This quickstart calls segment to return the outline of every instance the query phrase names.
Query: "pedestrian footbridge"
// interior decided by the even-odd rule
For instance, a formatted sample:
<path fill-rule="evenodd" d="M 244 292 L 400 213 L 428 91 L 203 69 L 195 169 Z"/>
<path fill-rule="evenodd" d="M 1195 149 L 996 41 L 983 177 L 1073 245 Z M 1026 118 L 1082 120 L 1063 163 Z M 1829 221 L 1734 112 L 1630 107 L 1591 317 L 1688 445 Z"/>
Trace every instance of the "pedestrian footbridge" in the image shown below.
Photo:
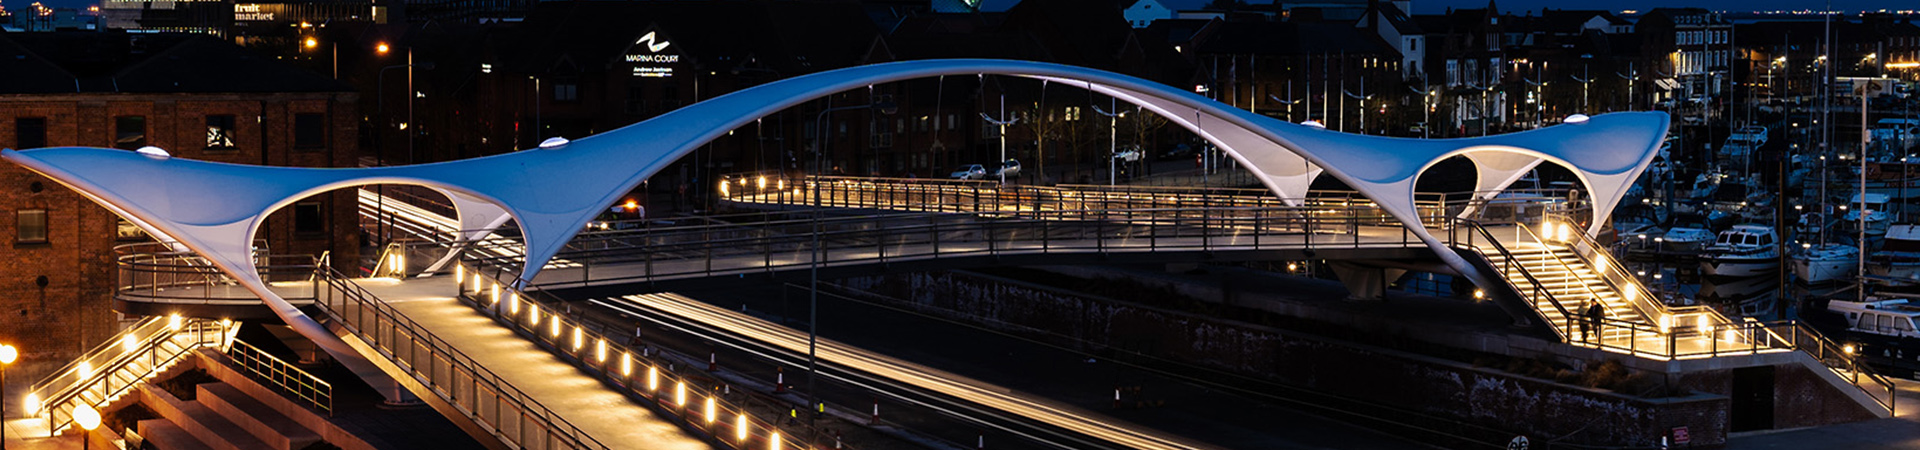
<path fill-rule="evenodd" d="M 1181 89 L 1091 69 L 1019 61 L 937 60 L 880 64 L 813 74 L 747 88 L 598 136 L 544 141 L 537 149 L 459 161 L 398 167 L 322 169 L 230 165 L 173 158 L 161 149 L 58 148 L 0 152 L 3 158 L 74 188 L 167 244 L 121 251 L 117 305 L 144 313 L 233 314 L 257 301 L 270 314 L 347 365 L 378 371 L 487 440 L 506 448 L 675 448 L 700 442 L 723 447 L 790 448 L 793 432 L 711 393 L 718 385 L 623 347 L 623 334 L 573 316 L 566 296 L 650 292 L 675 284 L 981 265 L 1230 260 L 1332 260 L 1343 281 L 1361 298 L 1407 269 L 1452 273 L 1469 279 L 1516 321 L 1578 358 L 1626 358 L 1673 373 L 1699 368 L 1793 363 L 1809 367 L 1882 417 L 1893 411 L 1891 384 L 1855 365 L 1852 356 L 1798 323 L 1732 320 L 1710 309 L 1664 306 L 1592 237 L 1658 149 L 1669 119 L 1662 112 L 1570 117 L 1564 125 L 1506 135 L 1454 140 L 1421 140 L 1348 135 L 1283 122 L 1220 104 Z M 843 90 L 920 77 L 980 74 L 1021 76 L 1070 84 L 1140 105 L 1208 140 L 1252 173 L 1264 190 L 1177 190 L 1086 186 L 1030 187 L 972 183 L 745 174 L 720 181 L 721 200 L 737 213 L 696 218 L 600 222 L 597 214 L 692 149 L 764 116 Z M 336 273 L 325 255 L 279 258 L 252 241 L 268 214 L 310 195 L 367 185 L 402 185 L 436 193 L 445 205 L 422 205 L 362 191 L 363 207 L 383 237 L 415 232 L 418 242 L 388 246 L 371 277 Z M 1449 195 L 1416 193 L 1416 180 L 1441 160 L 1467 158 L 1475 170 L 1474 192 Z M 1574 204 L 1562 193 L 1528 193 L 1508 188 L 1541 162 L 1568 168 L 1590 196 Z M 1596 336 L 1579 337 L 1576 313 L 1591 300 L 1605 310 Z M 103 399 L 74 394 L 37 411 L 62 411 Z M 1353 192 L 1310 191 L 1319 176 L 1328 175 Z M 605 425 L 601 406 L 644 426 Z M 82 370 L 63 384 L 90 384 L 99 376 Z"/>

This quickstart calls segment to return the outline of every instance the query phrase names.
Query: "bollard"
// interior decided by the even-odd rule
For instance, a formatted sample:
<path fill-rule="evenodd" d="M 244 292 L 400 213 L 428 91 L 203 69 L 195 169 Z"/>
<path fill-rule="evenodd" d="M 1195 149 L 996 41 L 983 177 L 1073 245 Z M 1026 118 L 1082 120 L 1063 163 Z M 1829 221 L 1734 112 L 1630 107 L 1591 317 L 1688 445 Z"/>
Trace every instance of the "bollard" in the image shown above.
<path fill-rule="evenodd" d="M 873 401 L 872 412 L 869 424 L 872 425 L 877 425 L 879 422 L 879 403 L 877 397 Z"/>
<path fill-rule="evenodd" d="M 984 450 L 985 446 L 984 445 L 984 435 L 982 432 L 977 439 L 977 443 L 976 450 Z"/>
<path fill-rule="evenodd" d="M 715 372 L 718 370 L 717 361 L 717 354 L 710 351 L 709 364 L 707 368 L 707 372 Z"/>
<path fill-rule="evenodd" d="M 776 383 L 773 393 L 782 393 L 786 392 L 786 387 L 784 381 L 784 373 L 783 368 L 776 367 Z"/>
<path fill-rule="evenodd" d="M 836 430 L 834 433 L 834 448 L 837 450 L 843 448 L 842 441 L 842 436 L 840 431 Z"/>
<path fill-rule="evenodd" d="M 1119 409 L 1122 407 L 1121 398 L 1121 388 L 1117 387 L 1114 389 L 1113 408 L 1115 409 Z"/>

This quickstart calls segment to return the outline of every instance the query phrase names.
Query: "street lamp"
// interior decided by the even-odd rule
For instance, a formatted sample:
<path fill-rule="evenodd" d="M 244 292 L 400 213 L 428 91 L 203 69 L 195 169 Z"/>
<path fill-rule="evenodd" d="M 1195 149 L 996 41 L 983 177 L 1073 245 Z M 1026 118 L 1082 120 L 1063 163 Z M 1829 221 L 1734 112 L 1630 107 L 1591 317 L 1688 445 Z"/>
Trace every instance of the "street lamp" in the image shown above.
<path fill-rule="evenodd" d="M 1356 99 L 1360 101 L 1360 131 L 1362 135 L 1367 134 L 1367 124 L 1366 120 L 1367 100 L 1371 99 L 1374 95 L 1357 95 L 1351 92 L 1342 89 L 1342 93 L 1349 97 Z M 1361 77 L 1361 92 L 1365 94 L 1365 77 Z"/>
<path fill-rule="evenodd" d="M 1099 114 L 1109 117 L 1110 121 L 1110 135 L 1109 139 L 1110 147 L 1110 151 L 1108 159 L 1110 168 L 1109 169 L 1110 186 L 1117 185 L 1117 118 L 1125 115 L 1125 112 L 1117 111 L 1117 99 L 1110 96 L 1110 110 L 1104 110 L 1095 105 L 1092 108 Z M 1002 176 L 1004 179 L 1004 170 L 1002 170 Z"/>
<path fill-rule="evenodd" d="M 1002 119 L 996 119 L 983 113 L 980 114 L 984 120 L 998 127 L 998 131 L 1000 144 L 1000 160 L 1003 164 L 1007 158 L 1006 153 L 1006 127 L 1019 121 L 1015 118 L 1006 117 L 1004 102 L 1004 93 L 1000 97 L 1000 115 Z M 1000 185 L 1006 185 L 1005 170 L 999 170 Z"/>
<path fill-rule="evenodd" d="M 98 427 L 101 421 L 101 417 L 95 409 L 83 401 L 81 404 L 76 407 L 73 414 L 73 418 L 76 424 L 85 431 L 81 436 L 84 450 L 90 447 L 90 440 L 91 431 Z"/>
<path fill-rule="evenodd" d="M 5 429 L 4 420 L 6 416 L 5 400 L 5 369 L 17 360 L 18 352 L 16 348 L 10 345 L 0 344 L 0 448 L 3 448 L 5 440 Z"/>
<path fill-rule="evenodd" d="M 891 115 L 897 112 L 897 105 L 890 101 L 883 100 L 867 104 L 823 109 L 816 117 L 816 137 L 815 170 L 812 198 L 814 205 L 812 221 L 812 235 L 809 295 L 808 350 L 808 386 L 809 408 L 818 403 L 818 398 L 814 387 L 817 376 L 817 317 L 819 274 L 821 254 L 821 217 L 823 204 L 821 200 L 821 173 L 827 133 L 824 121 L 830 113 L 865 108 L 874 110 L 886 115 Z M 813 416 L 810 422 L 818 416 Z"/>
<path fill-rule="evenodd" d="M 376 94 L 378 112 L 384 122 L 389 122 L 384 110 L 384 75 L 390 69 L 417 67 L 430 70 L 434 67 L 433 62 L 417 63 L 412 63 L 412 54 L 409 48 L 408 56 L 409 62 L 405 64 L 393 65 L 384 67 L 378 71 Z M 380 238 L 385 239 L 386 235 L 386 223 L 384 209 L 384 184 L 377 188 L 379 195 L 376 200 L 376 209 L 381 212 L 382 219 L 380 223 L 382 229 Z M 408 79 L 409 83 L 408 102 L 408 125 L 411 126 L 413 105 L 412 74 L 410 69 Z M 375 145 L 376 151 L 376 165 L 385 165 L 384 156 L 384 143 L 376 137 Z M 412 144 L 414 131 L 409 131 L 409 154 L 408 163 L 413 164 Z M 384 54 L 389 50 L 387 43 L 380 43 L 376 48 L 379 53 Z M 376 128 L 380 135 L 384 135 L 385 124 Z"/>

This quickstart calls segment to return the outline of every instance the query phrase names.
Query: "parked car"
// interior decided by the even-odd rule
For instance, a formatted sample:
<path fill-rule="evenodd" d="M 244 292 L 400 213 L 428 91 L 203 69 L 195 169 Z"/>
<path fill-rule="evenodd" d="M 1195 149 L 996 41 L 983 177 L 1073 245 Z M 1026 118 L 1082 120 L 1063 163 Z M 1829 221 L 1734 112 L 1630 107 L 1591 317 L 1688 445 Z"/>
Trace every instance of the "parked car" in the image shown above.
<path fill-rule="evenodd" d="M 1114 154 L 1113 158 L 1122 162 L 1135 162 L 1142 159 L 1142 154 L 1140 151 L 1133 149 L 1126 149 Z"/>
<path fill-rule="evenodd" d="M 962 166 L 950 174 L 950 178 L 961 180 L 980 180 L 985 178 L 987 173 L 983 165 L 976 164 Z"/>
<path fill-rule="evenodd" d="M 1001 163 L 1000 167 L 994 171 L 993 176 L 995 178 L 1005 177 L 1010 178 L 1018 177 L 1021 172 L 1021 165 L 1016 159 L 1009 159 Z"/>

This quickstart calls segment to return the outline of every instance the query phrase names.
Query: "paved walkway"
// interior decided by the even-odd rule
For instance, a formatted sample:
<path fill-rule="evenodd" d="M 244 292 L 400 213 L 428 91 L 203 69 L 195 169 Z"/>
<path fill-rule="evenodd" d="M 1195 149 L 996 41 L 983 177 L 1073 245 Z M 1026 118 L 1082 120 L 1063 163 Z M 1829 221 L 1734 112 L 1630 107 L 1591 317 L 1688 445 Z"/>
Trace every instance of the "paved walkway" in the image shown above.
<path fill-rule="evenodd" d="M 1726 449 L 1856 449 L 1867 450 L 1920 448 L 1920 382 L 1902 379 L 1892 379 L 1896 387 L 1898 398 L 1897 417 L 1819 427 L 1738 433 L 1730 437 Z"/>
<path fill-rule="evenodd" d="M 363 287 L 430 332 L 454 347 L 600 442 L 616 449 L 709 449 L 708 445 L 684 432 L 681 428 L 581 372 L 486 316 L 454 299 L 455 286 L 450 277 L 408 279 L 405 283 L 390 279 L 355 280 Z"/>

